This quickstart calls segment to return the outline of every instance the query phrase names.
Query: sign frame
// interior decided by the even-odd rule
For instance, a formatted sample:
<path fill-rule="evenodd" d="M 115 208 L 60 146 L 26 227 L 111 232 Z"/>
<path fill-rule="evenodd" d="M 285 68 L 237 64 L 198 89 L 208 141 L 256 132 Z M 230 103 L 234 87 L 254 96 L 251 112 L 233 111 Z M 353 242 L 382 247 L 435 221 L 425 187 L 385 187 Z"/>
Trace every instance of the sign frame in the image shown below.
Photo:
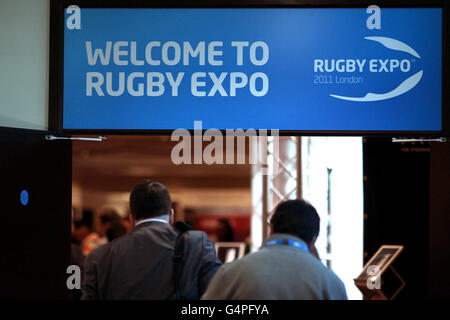
<path fill-rule="evenodd" d="M 63 129 L 63 121 L 64 37 L 65 9 L 71 5 L 76 5 L 82 8 L 366 8 L 374 3 L 371 1 L 339 0 L 293 0 L 285 4 L 277 3 L 273 0 L 245 1 L 232 1 L 224 2 L 220 1 L 206 2 L 196 1 L 190 2 L 188 6 L 179 1 L 166 1 L 162 2 L 135 0 L 119 0 L 115 1 L 89 0 L 72 1 L 64 0 L 50 0 L 50 39 L 49 80 L 49 112 L 48 125 L 49 129 L 58 132 L 72 134 L 107 134 L 170 135 L 175 128 L 161 130 L 149 129 Z M 450 41 L 446 40 L 450 33 L 449 20 L 450 5 L 442 0 L 428 0 L 414 1 L 396 0 L 392 1 L 380 0 L 375 3 L 381 8 L 443 8 L 442 35 L 442 69 L 441 116 L 442 122 L 440 131 L 396 131 L 324 130 L 280 130 L 278 135 L 285 136 L 388 136 L 429 138 L 450 136 L 450 107 L 448 102 L 450 89 L 449 81 L 450 67 L 449 59 Z M 267 128 L 270 135 L 273 128 Z M 220 128 L 224 134 L 226 128 Z M 187 131 L 195 132 L 191 129 Z"/>
<path fill-rule="evenodd" d="M 392 266 L 393 263 L 404 249 L 404 245 L 382 245 L 364 266 L 362 271 L 354 281 L 355 284 L 363 294 L 365 298 L 378 300 L 379 299 L 394 299 L 404 287 L 406 283 L 398 273 Z M 382 287 L 378 289 L 376 288 L 371 289 L 367 288 L 367 283 L 369 278 L 373 278 L 372 281 L 381 281 L 383 275 L 389 268 L 400 282 L 400 285 L 390 298 L 385 295 Z M 378 272 L 372 276 L 368 269 L 372 266 L 378 266 Z M 385 251 L 391 251 L 388 258 L 384 258 L 383 253 Z"/>
<path fill-rule="evenodd" d="M 233 260 L 231 261 L 230 262 L 238 260 L 238 259 L 242 258 L 245 254 L 245 242 L 215 242 L 215 248 L 216 254 L 219 258 L 219 250 L 222 249 L 236 249 L 237 253 Z M 229 262 L 225 261 L 221 261 L 224 263 L 229 263 Z"/>

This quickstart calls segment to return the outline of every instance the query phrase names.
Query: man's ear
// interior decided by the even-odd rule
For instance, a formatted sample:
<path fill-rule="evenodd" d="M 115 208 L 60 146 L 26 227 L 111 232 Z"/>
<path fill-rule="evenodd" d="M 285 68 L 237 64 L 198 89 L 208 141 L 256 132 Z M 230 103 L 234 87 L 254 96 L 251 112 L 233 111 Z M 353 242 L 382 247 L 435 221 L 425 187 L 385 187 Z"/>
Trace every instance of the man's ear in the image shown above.
<path fill-rule="evenodd" d="M 169 224 L 173 225 L 175 221 L 174 220 L 174 211 L 175 210 L 171 209 L 169 215 Z"/>
<path fill-rule="evenodd" d="M 134 229 L 136 221 L 135 222 L 135 218 L 133 214 L 131 212 L 130 217 L 131 228 Z"/>
<path fill-rule="evenodd" d="M 312 252 L 316 251 L 315 244 L 315 243 L 317 239 L 317 237 L 315 237 L 308 243 L 307 244 L 308 248 L 310 252 Z"/>

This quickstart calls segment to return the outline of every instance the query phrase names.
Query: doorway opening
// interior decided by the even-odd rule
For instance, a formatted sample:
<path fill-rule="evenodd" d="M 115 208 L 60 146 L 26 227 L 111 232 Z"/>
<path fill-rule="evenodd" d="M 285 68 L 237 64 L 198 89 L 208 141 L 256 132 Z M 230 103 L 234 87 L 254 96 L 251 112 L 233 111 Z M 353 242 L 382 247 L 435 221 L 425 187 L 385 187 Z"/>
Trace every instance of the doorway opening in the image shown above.
<path fill-rule="evenodd" d="M 74 226 L 71 238 L 83 248 L 83 241 L 88 234 L 99 231 L 100 217 L 104 212 L 113 211 L 126 221 L 129 216 L 129 193 L 135 185 L 146 180 L 162 182 L 170 191 L 175 213 L 175 220 L 181 220 L 206 233 L 212 241 L 242 242 L 246 244 L 246 254 L 262 245 L 252 235 L 255 227 L 262 224 L 253 223 L 257 214 L 252 206 L 252 187 L 252 165 L 247 161 L 243 164 L 200 164 L 174 164 L 171 157 L 172 150 L 180 142 L 171 140 L 171 136 L 131 135 L 111 135 L 104 142 L 73 141 L 73 156 L 72 201 Z M 302 196 L 316 208 L 321 218 L 321 229 L 316 245 L 320 260 L 335 272 L 344 282 L 350 299 L 360 299 L 361 295 L 353 283 L 363 266 L 363 208 L 362 137 L 301 137 L 301 182 Z M 249 143 L 246 144 L 245 153 L 248 160 Z M 235 158 L 240 152 L 235 144 Z M 93 248 L 86 247 L 84 254 Z"/>

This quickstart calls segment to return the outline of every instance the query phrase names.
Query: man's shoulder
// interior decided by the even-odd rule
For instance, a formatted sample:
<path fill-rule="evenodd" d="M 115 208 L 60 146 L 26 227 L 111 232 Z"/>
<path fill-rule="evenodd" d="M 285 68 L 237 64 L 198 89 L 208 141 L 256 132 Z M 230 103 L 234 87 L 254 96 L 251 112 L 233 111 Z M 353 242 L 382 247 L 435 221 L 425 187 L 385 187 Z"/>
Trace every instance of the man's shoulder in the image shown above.
<path fill-rule="evenodd" d="M 334 292 L 344 292 L 345 296 L 345 285 L 335 272 L 322 263 L 319 259 L 310 254 L 304 255 L 302 260 L 305 266 L 312 272 L 316 274 L 317 279 L 321 279 L 322 282 L 327 284 L 327 287 Z"/>
<path fill-rule="evenodd" d="M 191 240 L 196 239 L 204 239 L 208 237 L 204 231 L 196 230 L 189 230 L 185 232 L 186 238 L 187 238 Z"/>
<path fill-rule="evenodd" d="M 98 259 L 106 256 L 116 247 L 121 246 L 128 242 L 134 235 L 133 232 L 129 233 L 104 244 L 94 249 L 90 252 L 88 256 L 92 258 L 90 259 L 96 258 Z"/>
<path fill-rule="evenodd" d="M 188 230 L 190 231 L 185 231 L 183 234 L 183 238 L 185 247 L 190 248 L 196 248 L 200 247 L 202 248 L 209 245 L 210 246 L 214 246 L 210 242 L 205 232 L 197 230 Z"/>
<path fill-rule="evenodd" d="M 182 236 L 184 237 L 185 241 L 191 243 L 199 243 L 209 239 L 204 231 L 197 230 L 190 226 L 182 222 L 177 221 L 174 225 L 173 228 L 174 232 L 176 232 L 177 236 L 183 235 Z"/>
<path fill-rule="evenodd" d="M 247 272 L 251 274 L 254 273 L 254 268 L 258 268 L 262 267 L 260 262 L 264 259 L 262 256 L 260 251 L 256 251 L 246 255 L 241 258 L 228 263 L 222 264 L 219 270 L 223 276 L 235 274 L 243 272 Z"/>
<path fill-rule="evenodd" d="M 105 256 L 107 256 L 110 251 L 111 245 L 111 243 L 109 242 L 107 243 L 102 245 L 92 250 L 87 256 L 87 260 L 90 261 L 98 261 L 102 260 Z"/>

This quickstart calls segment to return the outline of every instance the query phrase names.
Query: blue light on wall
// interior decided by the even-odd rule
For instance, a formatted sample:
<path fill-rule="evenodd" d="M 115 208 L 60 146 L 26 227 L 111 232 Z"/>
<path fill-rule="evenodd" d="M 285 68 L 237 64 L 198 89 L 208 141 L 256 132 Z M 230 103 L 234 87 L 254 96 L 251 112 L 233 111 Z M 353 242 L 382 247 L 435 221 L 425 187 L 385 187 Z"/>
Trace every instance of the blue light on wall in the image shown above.
<path fill-rule="evenodd" d="M 27 190 L 23 190 L 20 195 L 20 201 L 23 206 L 26 206 L 28 204 L 29 200 L 29 194 Z"/>

